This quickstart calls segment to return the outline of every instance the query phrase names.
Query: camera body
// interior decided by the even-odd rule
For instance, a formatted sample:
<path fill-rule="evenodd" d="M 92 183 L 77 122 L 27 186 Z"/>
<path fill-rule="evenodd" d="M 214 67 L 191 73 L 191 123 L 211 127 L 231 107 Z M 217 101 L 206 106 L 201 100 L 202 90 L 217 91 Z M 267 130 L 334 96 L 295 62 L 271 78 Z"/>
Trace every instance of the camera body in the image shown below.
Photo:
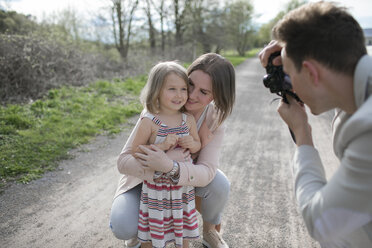
<path fill-rule="evenodd" d="M 266 71 L 267 74 L 263 77 L 263 82 L 265 87 L 270 89 L 270 93 L 275 93 L 283 98 L 284 102 L 288 103 L 288 101 L 285 95 L 289 95 L 296 99 L 298 102 L 302 102 L 300 98 L 292 91 L 292 85 L 289 76 L 284 73 L 283 68 L 280 64 L 280 66 L 274 66 L 272 62 L 274 58 L 280 55 L 280 51 L 273 53 L 269 57 L 267 66 L 265 67 Z"/>

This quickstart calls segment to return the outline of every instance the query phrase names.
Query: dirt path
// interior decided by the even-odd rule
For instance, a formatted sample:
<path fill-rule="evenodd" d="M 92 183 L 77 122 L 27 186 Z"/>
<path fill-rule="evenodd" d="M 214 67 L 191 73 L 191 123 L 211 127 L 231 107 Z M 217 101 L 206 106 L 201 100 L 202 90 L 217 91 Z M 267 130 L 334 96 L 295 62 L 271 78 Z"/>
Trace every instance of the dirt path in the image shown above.
<path fill-rule="evenodd" d="M 276 113 L 276 103 L 269 105 L 273 96 L 263 87 L 261 79 L 264 71 L 256 58 L 248 60 L 237 68 L 237 101 L 233 115 L 229 118 L 227 135 L 221 157 L 221 168 L 231 181 L 231 193 L 229 202 L 224 214 L 223 225 L 223 236 L 232 248 L 251 247 L 302 247 L 319 247 L 310 238 L 297 211 L 293 194 L 292 177 L 289 165 L 294 149 L 288 130 Z M 92 143 L 71 152 L 76 158 L 61 162 L 58 171 L 47 173 L 42 179 L 34 181 L 27 185 L 13 185 L 0 195 L 0 247 L 123 247 L 123 242 L 115 239 L 108 227 L 109 215 L 113 196 L 119 177 L 116 167 L 116 159 L 136 119 L 132 118 L 131 122 L 121 134 L 113 138 L 99 137 Z M 310 117 L 315 137 L 315 143 L 319 145 L 323 162 L 328 164 L 327 173 L 331 175 L 337 163 L 332 153 L 329 117 L 327 114 L 317 118 Z M 196 248 L 202 247 L 197 241 L 192 244 Z"/>

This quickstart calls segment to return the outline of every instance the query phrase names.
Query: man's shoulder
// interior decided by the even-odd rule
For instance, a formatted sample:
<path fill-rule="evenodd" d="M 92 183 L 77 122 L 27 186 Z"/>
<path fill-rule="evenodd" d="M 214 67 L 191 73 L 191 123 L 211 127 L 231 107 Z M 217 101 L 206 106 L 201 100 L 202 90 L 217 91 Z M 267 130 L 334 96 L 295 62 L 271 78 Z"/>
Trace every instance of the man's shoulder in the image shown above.
<path fill-rule="evenodd" d="M 359 136 L 367 133 L 372 132 L 372 96 L 371 96 L 367 98 L 367 99 L 354 114 L 350 116 L 344 124 L 340 133 L 340 134 L 344 140 L 349 140 L 349 141 Z"/>

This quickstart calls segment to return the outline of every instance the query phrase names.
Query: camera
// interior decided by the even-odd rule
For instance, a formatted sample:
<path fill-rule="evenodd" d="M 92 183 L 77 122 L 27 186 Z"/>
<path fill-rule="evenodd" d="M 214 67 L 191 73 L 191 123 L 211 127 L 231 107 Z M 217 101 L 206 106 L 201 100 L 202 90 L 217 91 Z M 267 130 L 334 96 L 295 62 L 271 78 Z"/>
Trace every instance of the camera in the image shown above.
<path fill-rule="evenodd" d="M 280 55 L 280 51 L 274 53 L 272 53 L 268 59 L 268 63 L 265 69 L 267 74 L 263 77 L 263 82 L 265 87 L 270 89 L 270 92 L 278 95 L 282 97 L 285 103 L 289 103 L 285 95 L 289 95 L 296 99 L 297 101 L 302 103 L 301 99 L 292 90 L 292 85 L 289 76 L 284 73 L 283 68 L 282 66 L 274 66 L 272 62 L 274 58 Z"/>

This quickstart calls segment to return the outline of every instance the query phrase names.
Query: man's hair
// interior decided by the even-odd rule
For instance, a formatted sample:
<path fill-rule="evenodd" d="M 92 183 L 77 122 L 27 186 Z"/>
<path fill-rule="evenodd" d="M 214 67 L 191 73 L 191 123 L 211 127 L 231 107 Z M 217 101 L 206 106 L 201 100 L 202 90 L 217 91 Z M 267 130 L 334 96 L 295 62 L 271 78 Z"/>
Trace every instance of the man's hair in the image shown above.
<path fill-rule="evenodd" d="M 226 59 L 220 55 L 215 53 L 208 53 L 202 55 L 195 60 L 188 68 L 187 72 L 189 76 L 193 71 L 200 70 L 207 74 L 211 77 L 212 83 L 212 89 L 213 99 L 218 112 L 219 116 L 218 120 L 220 124 L 231 114 L 235 100 L 235 71 L 233 65 Z"/>
<path fill-rule="evenodd" d="M 154 114 L 158 113 L 160 109 L 159 102 L 158 98 L 159 98 L 161 91 L 167 76 L 171 74 L 175 74 L 184 80 L 187 88 L 188 86 L 188 81 L 187 72 L 185 68 L 177 63 L 173 61 L 166 62 L 161 62 L 154 66 L 151 70 L 148 76 L 148 79 L 146 84 L 141 92 L 140 100 L 146 110 Z M 182 107 L 180 111 L 183 112 L 186 110 Z"/>
<path fill-rule="evenodd" d="M 360 58 L 367 53 L 365 45 L 365 41 L 362 29 L 356 20 L 347 12 L 346 8 L 336 6 L 334 3 L 324 2 L 306 4 L 286 14 L 274 27 L 272 33 L 274 38 L 280 42 L 284 43 L 288 57 L 292 59 L 297 70 L 300 71 L 302 67 L 302 62 L 307 59 L 314 59 L 328 68 L 340 73 L 353 76 L 356 65 Z"/>

